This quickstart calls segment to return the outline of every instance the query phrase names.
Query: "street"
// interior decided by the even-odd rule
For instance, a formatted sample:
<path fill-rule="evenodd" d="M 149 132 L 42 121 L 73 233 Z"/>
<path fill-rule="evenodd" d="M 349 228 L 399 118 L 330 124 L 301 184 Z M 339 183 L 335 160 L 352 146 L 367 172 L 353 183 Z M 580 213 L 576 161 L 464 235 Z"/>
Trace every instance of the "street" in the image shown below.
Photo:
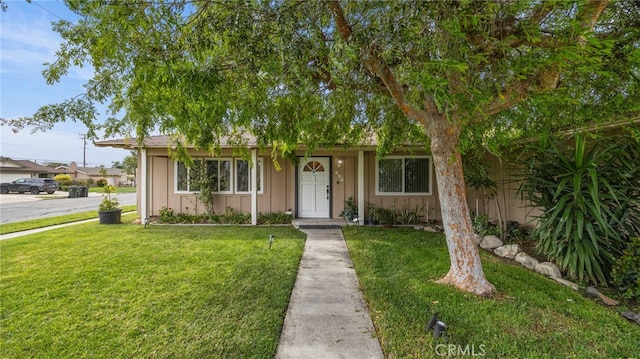
<path fill-rule="evenodd" d="M 66 198 L 67 192 L 58 191 L 51 195 L 43 193 L 39 195 L 21 194 L 4 194 L 0 195 L 0 223 L 2 224 L 58 216 L 80 212 L 97 211 L 98 206 L 102 199 L 102 194 L 90 193 L 89 197 L 71 198 Z M 136 193 L 125 193 L 115 195 L 121 206 L 136 204 Z M 50 195 L 51 199 L 47 199 Z"/>

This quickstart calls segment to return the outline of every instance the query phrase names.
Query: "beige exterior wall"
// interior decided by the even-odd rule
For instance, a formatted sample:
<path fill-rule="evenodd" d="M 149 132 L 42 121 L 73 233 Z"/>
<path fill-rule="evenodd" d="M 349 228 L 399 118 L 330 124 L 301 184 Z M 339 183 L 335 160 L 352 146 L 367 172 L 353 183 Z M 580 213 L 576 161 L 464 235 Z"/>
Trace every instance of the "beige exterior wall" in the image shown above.
<path fill-rule="evenodd" d="M 496 181 L 500 189 L 496 195 L 491 195 L 467 188 L 467 196 L 469 208 L 472 212 L 487 215 L 490 220 L 498 222 L 499 217 L 499 207 L 505 220 L 510 221 L 516 221 L 525 226 L 530 227 L 535 226 L 535 218 L 540 212 L 519 196 L 517 192 L 521 184 L 519 170 L 510 161 L 503 159 L 502 166 L 496 157 L 488 154 L 491 166 L 492 179 Z"/>
<path fill-rule="evenodd" d="M 147 153 L 149 171 L 148 188 L 149 214 L 156 217 L 163 206 L 171 207 L 177 213 L 199 214 L 205 212 L 205 206 L 198 201 L 195 194 L 175 193 L 175 162 L 168 155 L 166 149 L 149 149 Z M 291 161 L 280 158 L 278 163 L 281 170 L 277 171 L 268 152 L 258 153 L 263 162 L 263 193 L 257 195 L 258 211 L 266 213 L 291 210 L 295 213 L 297 206 L 297 167 Z M 372 204 L 378 207 L 402 209 L 422 208 L 423 220 L 441 220 L 440 205 L 434 171 L 431 175 L 431 195 L 384 195 L 376 194 L 376 152 L 366 151 L 364 155 L 365 168 L 364 181 L 365 206 Z M 313 157 L 330 157 L 331 167 L 331 218 L 338 218 L 344 207 L 344 201 L 351 196 L 358 203 L 358 151 L 317 151 Z M 226 206 L 245 213 L 251 212 L 251 194 L 221 194 L 215 197 L 215 213 L 224 213 Z M 515 195 L 519 184 L 512 181 L 506 181 L 507 195 L 506 219 L 526 223 L 528 210 Z M 486 214 L 492 219 L 497 219 L 496 198 L 483 197 L 470 190 L 468 196 L 469 209 L 475 212 L 477 199 L 479 213 Z M 514 179 L 515 169 L 505 166 L 505 180 Z M 224 150 L 220 157 L 233 158 L 231 150 Z M 359 217 L 363 218 L 367 214 L 365 209 L 359 209 Z M 211 157 L 204 153 L 193 153 L 194 157 Z M 408 153 L 398 152 L 391 155 L 408 156 Z M 493 165 L 497 172 L 498 162 L 494 161 Z M 298 156 L 304 156 L 301 151 Z"/>
<path fill-rule="evenodd" d="M 165 206 L 171 208 L 177 213 L 201 214 L 207 210 L 194 193 L 175 193 L 175 161 L 167 156 L 166 151 L 150 149 L 148 153 L 149 179 L 148 188 L 149 192 L 149 212 L 151 216 L 158 215 L 161 208 Z M 276 170 L 271 158 L 260 153 L 257 157 L 263 159 L 263 193 L 258 195 L 258 212 L 270 212 L 285 211 L 294 208 L 294 168 L 290 161 L 279 159 L 280 171 Z M 251 212 L 251 194 L 232 194 L 218 194 L 214 200 L 214 209 L 216 213 L 222 213 L 229 207 L 241 212 L 247 213 Z M 220 157 L 233 158 L 231 151 L 224 151 Z M 192 156 L 210 158 L 204 153 L 199 153 Z"/>

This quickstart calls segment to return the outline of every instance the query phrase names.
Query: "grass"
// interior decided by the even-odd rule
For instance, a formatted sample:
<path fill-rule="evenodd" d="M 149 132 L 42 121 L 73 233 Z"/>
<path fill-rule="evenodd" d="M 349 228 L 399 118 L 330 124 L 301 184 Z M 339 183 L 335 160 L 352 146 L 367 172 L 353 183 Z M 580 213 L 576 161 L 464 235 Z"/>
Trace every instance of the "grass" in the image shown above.
<path fill-rule="evenodd" d="M 387 358 L 434 358 L 445 352 L 459 356 L 465 352 L 488 357 L 555 358 L 629 358 L 638 356 L 639 350 L 640 327 L 622 318 L 615 309 L 607 308 L 556 282 L 514 264 L 509 264 L 487 253 L 482 253 L 485 275 L 499 289 L 494 298 L 483 298 L 461 292 L 449 286 L 436 284 L 432 281 L 445 275 L 449 267 L 449 258 L 443 235 L 412 230 L 346 227 L 344 232 L 348 247 L 384 351 Z M 435 312 L 447 325 L 448 341 L 435 341 L 431 332 L 425 331 L 431 316 Z"/>
<path fill-rule="evenodd" d="M 116 187 L 117 189 L 117 193 L 135 193 L 136 191 L 136 187 L 128 186 L 124 186 L 120 187 Z M 87 192 L 96 193 L 100 193 L 100 194 L 104 193 L 104 187 L 89 187 Z"/>
<path fill-rule="evenodd" d="M 64 216 L 49 217 L 33 220 L 3 224 L 0 227 L 0 235 L 5 234 L 52 226 L 62 224 L 80 221 L 90 219 L 98 218 L 97 210 L 64 215 Z M 127 206 L 122 206 L 123 212 L 135 211 L 137 207 L 136 205 L 131 205 Z"/>
<path fill-rule="evenodd" d="M 304 244 L 304 234 L 289 227 L 188 227 L 124 225 L 105 225 L 86 223 L 0 242 L 2 269 L 0 276 L 0 339 L 3 358 L 60 358 L 79 357 L 102 358 L 152 357 L 197 358 L 272 358 L 275 352 Z M 268 234 L 277 236 L 272 249 L 268 249 Z"/>

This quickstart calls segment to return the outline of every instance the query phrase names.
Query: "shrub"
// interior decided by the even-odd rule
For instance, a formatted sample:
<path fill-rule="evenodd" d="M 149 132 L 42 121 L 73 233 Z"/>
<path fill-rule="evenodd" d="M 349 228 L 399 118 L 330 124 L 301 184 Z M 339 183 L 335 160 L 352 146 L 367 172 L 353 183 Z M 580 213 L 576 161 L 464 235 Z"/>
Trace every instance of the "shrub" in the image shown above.
<path fill-rule="evenodd" d="M 87 186 L 91 186 L 90 187 L 94 185 L 95 184 L 95 180 L 92 178 L 88 178 L 86 181 Z"/>
<path fill-rule="evenodd" d="M 487 215 L 477 215 L 476 217 L 472 216 L 472 225 L 475 233 L 480 235 L 484 237 L 484 236 L 489 235 L 493 235 L 500 236 L 500 230 L 497 226 L 490 223 Z"/>
<path fill-rule="evenodd" d="M 395 210 L 393 209 L 383 208 L 381 207 L 377 209 L 377 214 L 378 220 L 381 225 L 393 225 L 395 222 Z"/>
<path fill-rule="evenodd" d="M 636 301 L 640 301 L 640 237 L 636 237 L 631 239 L 626 249 L 623 251 L 623 255 L 617 261 L 612 272 L 612 283 L 617 286 L 623 292 L 622 294 L 625 298 Z"/>
<path fill-rule="evenodd" d="M 351 195 L 347 200 L 344 201 L 344 207 L 342 211 L 339 216 L 342 218 L 344 218 L 349 222 L 353 221 L 353 219 L 358 217 L 358 209 L 354 199 Z"/>
<path fill-rule="evenodd" d="M 58 182 L 59 186 L 68 186 L 72 184 L 72 179 L 70 175 L 66 174 L 57 174 L 53 179 Z"/>
<path fill-rule="evenodd" d="M 80 179 L 82 180 L 75 180 L 73 181 L 73 185 L 80 186 L 87 186 L 87 182 L 88 181 Z"/>
<path fill-rule="evenodd" d="M 107 186 L 108 182 L 106 179 L 99 179 L 96 183 L 97 186 L 99 187 L 103 187 Z"/>
<path fill-rule="evenodd" d="M 636 164 L 640 154 L 640 146 L 627 137 L 610 137 L 587 146 L 584 136 L 577 134 L 575 138 L 575 145 L 572 149 L 563 142 L 544 136 L 539 144 L 528 146 L 528 158 L 524 163 L 527 169 L 520 191 L 535 206 L 543 209 L 543 214 L 538 217 L 539 224 L 532 236 L 537 239 L 541 253 L 553 260 L 571 276 L 581 281 L 606 284 L 609 279 L 613 264 L 631 236 L 637 236 L 640 226 L 640 167 Z"/>
<path fill-rule="evenodd" d="M 248 212 L 247 214 L 238 212 L 231 207 L 227 207 L 224 214 L 221 214 L 218 219 L 220 223 L 227 224 L 247 224 L 251 223 L 251 216 Z"/>
<path fill-rule="evenodd" d="M 424 211 L 424 205 L 420 206 L 416 204 L 414 207 L 410 207 L 406 203 L 400 210 L 396 211 L 396 216 L 395 221 L 403 225 L 413 224 L 417 224 L 421 222 L 422 214 Z"/>
<path fill-rule="evenodd" d="M 258 213 L 258 223 L 263 224 L 290 224 L 292 220 L 293 216 L 290 214 L 280 211 L 276 212 L 266 213 Z"/>
<path fill-rule="evenodd" d="M 159 210 L 160 218 L 160 222 L 163 223 L 172 223 L 175 217 L 173 209 L 165 206 L 164 206 Z"/>

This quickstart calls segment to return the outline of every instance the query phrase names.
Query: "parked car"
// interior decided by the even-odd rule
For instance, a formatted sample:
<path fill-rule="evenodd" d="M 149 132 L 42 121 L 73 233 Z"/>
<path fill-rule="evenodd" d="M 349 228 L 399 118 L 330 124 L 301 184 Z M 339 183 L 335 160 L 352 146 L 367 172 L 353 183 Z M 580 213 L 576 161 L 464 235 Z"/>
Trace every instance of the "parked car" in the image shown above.
<path fill-rule="evenodd" d="M 45 192 L 49 194 L 53 194 L 58 188 L 58 184 L 55 180 L 47 178 L 21 178 L 12 182 L 6 183 L 0 183 L 0 193 L 5 194 L 12 192 L 16 192 L 20 193 L 29 192 L 32 194 L 38 194 L 41 192 Z"/>

